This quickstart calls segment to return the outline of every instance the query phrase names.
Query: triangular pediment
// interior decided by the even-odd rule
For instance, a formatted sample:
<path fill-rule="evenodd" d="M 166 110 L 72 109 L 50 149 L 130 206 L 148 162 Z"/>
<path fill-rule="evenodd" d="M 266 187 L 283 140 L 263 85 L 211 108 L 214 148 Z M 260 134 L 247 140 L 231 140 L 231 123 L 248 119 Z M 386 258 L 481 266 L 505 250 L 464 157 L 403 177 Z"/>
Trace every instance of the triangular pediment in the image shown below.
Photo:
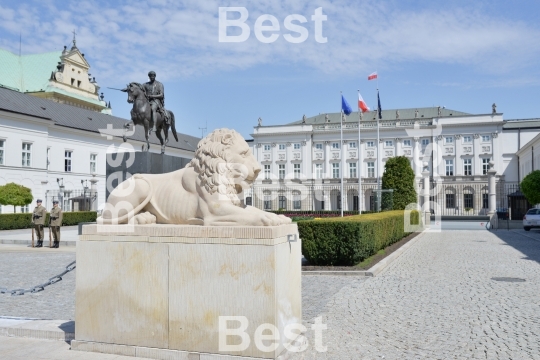
<path fill-rule="evenodd" d="M 62 57 L 64 61 L 71 62 L 71 63 L 88 69 L 90 66 L 86 60 L 79 51 L 78 49 L 71 51 L 67 54 Z"/>

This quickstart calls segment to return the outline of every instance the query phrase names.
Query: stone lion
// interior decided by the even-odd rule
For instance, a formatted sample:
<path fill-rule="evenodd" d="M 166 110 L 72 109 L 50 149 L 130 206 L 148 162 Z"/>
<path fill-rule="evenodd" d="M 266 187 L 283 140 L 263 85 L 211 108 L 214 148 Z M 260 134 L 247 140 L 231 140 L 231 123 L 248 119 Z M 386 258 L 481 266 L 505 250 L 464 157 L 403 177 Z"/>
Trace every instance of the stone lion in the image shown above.
<path fill-rule="evenodd" d="M 101 217 L 97 219 L 98 224 L 150 224 L 154 223 L 169 224 L 225 225 L 270 226 L 291 223 L 290 219 L 284 216 L 266 212 L 250 206 L 244 206 L 238 195 L 251 186 L 261 170 L 260 166 L 242 136 L 234 130 L 220 129 L 214 131 L 199 142 L 194 158 L 184 169 L 162 174 L 136 174 L 120 184 L 111 193 Z"/>

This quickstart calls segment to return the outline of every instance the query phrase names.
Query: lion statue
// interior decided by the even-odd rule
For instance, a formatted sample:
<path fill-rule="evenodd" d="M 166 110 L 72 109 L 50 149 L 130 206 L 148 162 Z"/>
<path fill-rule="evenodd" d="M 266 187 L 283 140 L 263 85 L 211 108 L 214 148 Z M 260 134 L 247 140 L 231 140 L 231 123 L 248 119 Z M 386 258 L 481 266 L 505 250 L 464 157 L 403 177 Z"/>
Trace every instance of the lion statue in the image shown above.
<path fill-rule="evenodd" d="M 200 141 L 195 152 L 195 156 L 185 168 L 173 172 L 161 174 L 136 174 L 120 184 L 111 192 L 101 217 L 97 219 L 98 224 L 174 224 L 219 225 L 272 226 L 291 223 L 289 218 L 260 210 L 250 206 L 244 206 L 238 195 L 250 187 L 257 177 L 261 168 L 243 137 L 234 130 L 224 129 L 217 129 Z"/>

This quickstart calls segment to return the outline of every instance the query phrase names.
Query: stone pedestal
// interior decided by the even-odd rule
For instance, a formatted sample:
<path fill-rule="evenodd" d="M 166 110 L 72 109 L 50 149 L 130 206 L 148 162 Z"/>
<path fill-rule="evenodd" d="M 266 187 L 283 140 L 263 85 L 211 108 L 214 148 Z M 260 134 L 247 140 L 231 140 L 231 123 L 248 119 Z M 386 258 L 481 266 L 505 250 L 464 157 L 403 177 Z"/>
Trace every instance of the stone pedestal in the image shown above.
<path fill-rule="evenodd" d="M 283 336 L 286 325 L 301 322 L 301 245 L 296 224 L 271 227 L 215 227 L 172 225 L 84 225 L 77 248 L 76 303 L 76 331 L 72 349 L 154 358 L 195 359 L 225 359 L 233 355 L 248 358 L 264 358 L 275 359 L 284 349 L 286 343 L 292 341 Z M 220 316 L 244 316 L 249 323 L 245 331 L 251 342 L 245 349 L 220 349 L 219 328 Z M 273 351 L 268 352 L 258 349 L 254 340 L 256 329 L 262 324 L 273 324 L 279 332 L 279 346 Z M 241 344 L 241 336 L 227 336 L 227 345 Z M 240 321 L 228 321 L 228 329 L 240 328 Z"/>

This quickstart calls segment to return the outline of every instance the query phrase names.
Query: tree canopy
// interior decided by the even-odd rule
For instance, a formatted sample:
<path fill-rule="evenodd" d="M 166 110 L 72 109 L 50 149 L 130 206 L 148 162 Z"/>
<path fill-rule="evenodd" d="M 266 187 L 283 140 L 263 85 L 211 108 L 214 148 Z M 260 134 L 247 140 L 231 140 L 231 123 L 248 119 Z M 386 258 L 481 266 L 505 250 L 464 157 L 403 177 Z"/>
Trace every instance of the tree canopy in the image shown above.
<path fill-rule="evenodd" d="M 415 188 L 415 175 L 408 158 L 403 156 L 389 158 L 385 165 L 385 170 L 382 179 L 382 189 L 393 189 L 393 210 L 404 210 L 407 205 L 413 203 L 417 203 L 417 194 Z"/>
<path fill-rule="evenodd" d="M 15 206 L 24 206 L 29 204 L 32 202 L 33 198 L 31 191 L 32 190 L 28 188 L 14 183 L 9 183 L 3 186 L 0 186 L 0 205 L 10 205 Z"/>
<path fill-rule="evenodd" d="M 535 170 L 528 174 L 522 181 L 520 185 L 520 189 L 529 202 L 533 205 L 540 204 L 540 170 Z"/>

